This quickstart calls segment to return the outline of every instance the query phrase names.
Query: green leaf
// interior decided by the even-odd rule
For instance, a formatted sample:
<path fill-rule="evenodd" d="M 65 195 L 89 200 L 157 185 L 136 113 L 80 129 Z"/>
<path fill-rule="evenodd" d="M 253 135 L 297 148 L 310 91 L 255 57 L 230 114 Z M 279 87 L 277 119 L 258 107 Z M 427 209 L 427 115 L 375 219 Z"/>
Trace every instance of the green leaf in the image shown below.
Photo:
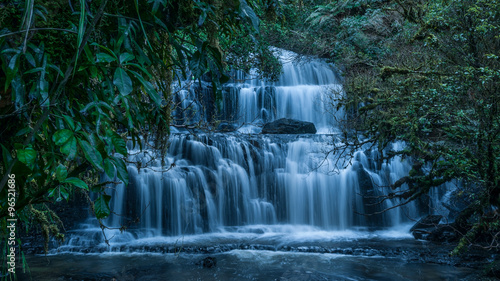
<path fill-rule="evenodd" d="M 17 69 L 16 65 L 18 65 L 18 60 L 17 60 L 19 56 L 19 52 L 18 54 L 15 54 L 11 59 L 8 65 L 8 68 L 9 70 L 17 72 L 16 67 Z"/>
<path fill-rule="evenodd" d="M 161 99 L 159 95 L 152 84 L 148 81 L 147 81 L 138 73 L 134 71 L 129 71 L 133 74 L 134 74 L 136 78 L 140 81 L 144 88 L 146 92 L 150 97 L 157 105 L 161 105 Z"/>
<path fill-rule="evenodd" d="M 84 153 L 86 159 L 95 167 L 102 171 L 103 169 L 102 164 L 103 160 L 101 154 L 97 151 L 95 147 L 91 146 L 87 141 L 83 140 L 78 140 L 79 143 Z"/>
<path fill-rule="evenodd" d="M 22 51 L 20 49 L 8 48 L 9 49 L 2 50 L 0 53 L 1 54 L 7 54 L 9 53 L 18 54 Z"/>
<path fill-rule="evenodd" d="M 69 198 L 69 193 L 66 187 L 67 186 L 60 186 L 59 188 L 61 197 L 65 199 L 67 201 Z M 59 201 L 62 199 L 58 198 L 57 201 Z"/>
<path fill-rule="evenodd" d="M 142 66 L 136 63 L 127 63 L 127 66 L 133 66 L 137 68 L 142 71 L 143 75 L 144 74 L 151 79 L 154 77 Z M 129 72 L 134 73 L 136 72 L 134 72 L 129 69 Z"/>
<path fill-rule="evenodd" d="M 202 26 L 205 21 L 206 17 L 207 17 L 207 13 L 205 12 L 203 12 L 200 16 L 198 22 L 198 26 Z"/>
<path fill-rule="evenodd" d="M 78 178 L 74 177 L 70 177 L 65 180 L 64 183 L 68 183 L 75 186 L 80 188 L 82 189 L 89 190 L 89 188 L 87 184 L 82 180 Z"/>
<path fill-rule="evenodd" d="M 104 53 L 99 53 L 95 56 L 97 56 L 97 62 L 102 62 L 109 63 L 117 60 L 116 59 L 116 58 L 108 54 Z"/>
<path fill-rule="evenodd" d="M 34 67 L 36 66 L 36 64 L 35 60 L 30 52 L 27 52 L 24 54 L 27 61 Z"/>
<path fill-rule="evenodd" d="M 258 17 L 254 11 L 247 3 L 245 0 L 240 0 L 240 15 L 241 17 L 246 19 L 250 22 L 258 34 L 259 31 L 259 25 L 260 21 Z"/>
<path fill-rule="evenodd" d="M 59 181 L 63 182 L 66 178 L 68 173 L 67 169 L 64 165 L 60 164 L 56 169 L 56 177 Z"/>
<path fill-rule="evenodd" d="M 19 69 L 18 65 L 17 61 L 18 62 L 17 58 L 19 57 L 19 53 L 16 53 L 11 59 L 6 72 L 6 78 L 5 82 L 4 91 L 8 91 L 7 90 L 12 81 L 16 76 L 17 73 Z"/>
<path fill-rule="evenodd" d="M 73 135 L 60 149 L 61 153 L 65 154 L 69 160 L 73 160 L 76 155 L 77 151 L 77 144 L 76 139 Z"/>
<path fill-rule="evenodd" d="M 121 64 L 122 64 L 134 59 L 135 57 L 135 56 L 129 53 L 122 53 L 121 55 L 120 53 L 119 60 Z"/>
<path fill-rule="evenodd" d="M 56 195 L 56 191 L 58 190 L 58 187 L 54 188 L 49 189 L 48 196 L 50 197 L 54 197 L 52 196 Z"/>
<path fill-rule="evenodd" d="M 86 7 L 86 1 L 84 0 L 80 0 L 80 13 L 78 31 L 77 46 L 77 50 L 79 50 L 82 42 L 85 31 L 85 27 Z M 77 51 L 76 54 L 76 59 L 75 65 L 77 61 L 78 63 L 78 57 L 79 51 Z"/>
<path fill-rule="evenodd" d="M 0 144 L 0 145 L 2 148 L 2 154 L 4 163 L 4 167 L 8 167 L 12 161 L 12 157 L 8 149 L 2 144 Z"/>
<path fill-rule="evenodd" d="M 61 78 L 64 78 L 64 74 L 60 69 L 60 68 L 53 64 L 48 64 L 48 68 L 49 67 L 55 70 L 58 74 L 59 76 L 60 74 Z"/>
<path fill-rule="evenodd" d="M 13 99 L 15 99 L 15 104 L 17 111 L 25 105 L 25 84 L 23 80 L 20 76 L 15 76 L 12 80 L 11 82 Z M 26 112 L 24 115 L 26 116 Z"/>
<path fill-rule="evenodd" d="M 33 73 L 40 72 L 44 70 L 42 67 L 37 67 L 35 68 L 34 68 L 24 72 L 24 74 L 28 74 Z"/>
<path fill-rule="evenodd" d="M 115 132 L 113 132 L 111 136 L 111 138 L 113 145 L 115 148 L 116 152 L 122 154 L 123 156 L 127 156 L 128 154 L 128 153 L 125 140 L 123 140 L 123 138 Z"/>
<path fill-rule="evenodd" d="M 61 129 L 63 130 L 59 130 L 53 135 L 52 139 L 55 143 L 55 144 L 60 146 L 64 144 L 73 136 L 73 132 L 67 129 Z"/>
<path fill-rule="evenodd" d="M 122 180 L 125 185 L 129 185 L 128 184 L 129 181 L 127 168 L 123 159 L 119 159 L 115 157 L 110 157 L 111 160 L 114 164 L 116 168 L 117 172 L 117 177 L 121 180 Z"/>
<path fill-rule="evenodd" d="M 151 64 L 151 61 L 146 54 L 145 55 L 144 49 L 139 43 L 134 40 L 131 41 L 133 42 L 131 42 L 135 50 L 138 54 L 137 60 L 142 64 L 146 64 L 147 65 Z"/>
<path fill-rule="evenodd" d="M 93 66 L 91 66 L 90 69 L 91 77 L 94 78 L 98 78 L 98 71 L 97 67 Z"/>
<path fill-rule="evenodd" d="M 110 214 L 109 202 L 111 198 L 111 196 L 104 194 L 103 194 L 97 198 L 94 202 L 94 211 L 97 218 L 98 219 L 102 219 L 108 217 Z"/>
<path fill-rule="evenodd" d="M 197 78 L 202 76 L 207 70 L 207 63 L 206 58 L 202 52 L 198 50 L 193 54 L 189 62 L 189 68 L 192 72 L 193 76 Z"/>
<path fill-rule="evenodd" d="M 17 151 L 17 157 L 19 160 L 21 162 L 29 166 L 33 165 L 35 161 L 37 153 L 36 152 L 33 148 L 29 147 L 25 149 L 21 149 Z"/>
<path fill-rule="evenodd" d="M 134 1 L 137 14 L 138 18 L 139 18 L 139 22 L 144 35 L 145 35 L 146 42 L 150 49 L 153 50 L 153 48 L 150 43 L 147 34 L 148 34 L 145 29 L 143 23 L 143 22 L 141 18 L 141 13 L 139 11 L 139 5 L 138 0 L 136 0 Z"/>
<path fill-rule="evenodd" d="M 107 176 L 112 179 L 115 177 L 115 168 L 113 163 L 109 158 L 105 158 L 107 159 L 104 159 L 104 170 Z"/>
<path fill-rule="evenodd" d="M 30 127 L 26 127 L 22 129 L 16 133 L 16 136 L 22 136 L 30 132 L 31 130 L 31 128 Z"/>
<path fill-rule="evenodd" d="M 72 117 L 65 115 L 63 115 L 63 117 L 66 122 L 70 128 L 71 130 L 75 130 L 75 125 L 73 120 Z"/>
<path fill-rule="evenodd" d="M 118 89 L 122 95 L 127 95 L 131 93 L 133 88 L 132 87 L 132 81 L 128 74 L 122 68 L 118 68 L 115 70 L 113 83 Z"/>

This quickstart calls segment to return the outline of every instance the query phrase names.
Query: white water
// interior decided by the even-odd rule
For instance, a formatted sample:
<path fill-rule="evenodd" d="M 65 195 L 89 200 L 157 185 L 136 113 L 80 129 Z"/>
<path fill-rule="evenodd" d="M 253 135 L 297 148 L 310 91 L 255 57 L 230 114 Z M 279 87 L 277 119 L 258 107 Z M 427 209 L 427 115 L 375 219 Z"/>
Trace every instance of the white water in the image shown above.
<path fill-rule="evenodd" d="M 130 186 L 116 185 L 111 205 L 115 213 L 106 222 L 111 228 L 126 225 L 130 228 L 122 234 L 117 230 L 106 230 L 107 238 L 117 245 L 136 243 L 172 243 L 181 237 L 213 243 L 223 238 L 260 239 L 286 242 L 321 241 L 332 239 L 408 238 L 408 228 L 399 227 L 421 216 L 415 203 L 377 216 L 359 215 L 371 211 L 379 211 L 399 203 L 395 200 L 368 207 L 364 195 L 376 196 L 390 192 L 389 185 L 409 172 L 411 166 L 408 161 L 397 158 L 382 164 L 373 161 L 378 157 L 376 152 L 357 152 L 351 164 L 344 166 L 337 164 L 338 155 L 329 154 L 336 142 L 335 135 L 323 133 L 336 131 L 334 116 L 330 115 L 332 105 L 327 103 L 329 92 L 341 90 L 332 67 L 322 61 L 312 61 L 301 64 L 284 63 L 284 72 L 279 81 L 274 83 L 253 80 L 249 83 L 233 83 L 225 93 L 238 99 L 231 106 L 232 114 L 239 116 L 234 120 L 239 124 L 253 123 L 245 128 L 249 132 L 258 130 L 255 125 L 284 117 L 313 122 L 319 130 L 316 135 L 278 136 L 228 134 L 192 135 L 179 133 L 171 135 L 166 166 L 162 167 L 158 161 L 151 158 L 152 153 L 129 146 L 129 161 L 142 164 L 128 166 Z M 88 222 L 70 238 L 65 248 L 96 245 L 104 241 L 96 223 Z M 189 114 L 195 119 L 199 117 L 200 104 L 194 103 L 194 92 L 182 91 L 178 101 L 186 107 L 190 104 L 196 104 Z M 392 150 L 401 150 L 403 144 L 395 143 Z M 289 61 L 291 53 L 285 52 L 283 59 Z M 374 228 L 385 228 L 380 232 L 366 231 Z M 128 225 L 137 218 L 138 222 Z"/>
<path fill-rule="evenodd" d="M 328 133 L 337 132 L 335 121 L 331 114 L 333 107 L 329 98 L 332 92 L 340 92 L 342 88 L 332 66 L 320 60 L 298 60 L 296 54 L 281 49 L 281 59 L 283 63 L 283 72 L 278 81 L 272 82 L 257 79 L 255 72 L 245 75 L 241 73 L 236 73 L 236 80 L 240 83 L 233 83 L 224 95 L 225 100 L 223 110 L 226 116 L 233 116 L 235 121 L 239 124 L 260 124 L 283 118 L 290 118 L 314 123 L 319 133 Z M 259 130 L 250 130 L 246 127 L 240 132 L 259 132 Z M 343 113 L 339 111 L 338 116 Z M 230 98 L 231 102 L 227 102 Z"/>

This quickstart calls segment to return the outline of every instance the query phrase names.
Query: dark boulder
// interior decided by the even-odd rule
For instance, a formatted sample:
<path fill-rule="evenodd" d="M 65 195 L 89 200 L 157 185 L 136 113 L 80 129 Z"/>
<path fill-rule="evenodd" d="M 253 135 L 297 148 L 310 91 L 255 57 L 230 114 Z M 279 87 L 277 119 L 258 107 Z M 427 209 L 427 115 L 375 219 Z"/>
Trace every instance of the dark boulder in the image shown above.
<path fill-rule="evenodd" d="M 459 233 L 457 232 L 457 228 L 452 224 L 442 224 L 444 225 L 439 225 L 432 231 L 428 237 L 428 240 L 436 242 L 449 242 L 458 240 L 460 237 Z"/>
<path fill-rule="evenodd" d="M 356 219 L 365 220 L 358 223 L 362 224 L 368 224 L 368 226 L 373 227 L 384 225 L 384 213 L 378 213 L 384 209 L 383 205 L 381 204 L 380 195 L 378 191 L 374 186 L 370 174 L 366 171 L 361 163 L 357 162 L 353 164 L 353 169 L 356 173 L 358 177 L 358 181 L 363 204 L 362 208 L 364 213 L 369 216 L 357 216 Z"/>
<path fill-rule="evenodd" d="M 426 240 L 436 242 L 451 242 L 456 240 L 460 237 L 455 228 L 452 224 L 441 224 L 431 228 L 425 228 L 415 229 L 412 233 L 415 239 Z"/>
<path fill-rule="evenodd" d="M 217 261 L 215 257 L 205 257 L 207 258 L 203 259 L 202 263 L 203 267 L 208 268 L 212 268 L 216 266 Z"/>
<path fill-rule="evenodd" d="M 439 215 L 429 215 L 419 220 L 410 230 L 410 232 L 412 232 L 418 229 L 435 228 L 439 223 L 443 216 Z"/>
<path fill-rule="evenodd" d="M 284 118 L 271 122 L 265 124 L 262 130 L 262 134 L 315 134 L 317 130 L 316 129 L 314 124 L 310 122 L 301 121 L 293 119 Z"/>
<path fill-rule="evenodd" d="M 457 229 L 453 224 L 438 224 L 443 217 L 439 215 L 428 215 L 428 216 L 418 221 L 410 230 L 415 239 L 427 240 L 437 242 L 449 242 L 457 240 L 459 236 Z"/>
<path fill-rule="evenodd" d="M 235 124 L 229 123 L 222 123 L 217 127 L 217 131 L 224 132 L 233 132 L 237 130 L 238 128 L 239 127 Z"/>

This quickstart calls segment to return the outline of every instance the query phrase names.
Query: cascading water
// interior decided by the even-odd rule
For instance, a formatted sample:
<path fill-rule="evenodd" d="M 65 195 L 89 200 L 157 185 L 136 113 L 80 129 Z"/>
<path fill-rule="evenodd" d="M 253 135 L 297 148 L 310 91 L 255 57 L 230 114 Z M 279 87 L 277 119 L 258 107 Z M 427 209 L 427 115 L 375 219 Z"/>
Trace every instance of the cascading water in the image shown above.
<path fill-rule="evenodd" d="M 331 109 L 332 105 L 325 94 L 334 91 L 341 91 L 341 86 L 336 75 L 331 66 L 320 60 L 310 60 L 299 63 L 293 62 L 298 55 L 285 51 L 280 51 L 283 68 L 283 73 L 276 82 L 269 82 L 253 78 L 239 72 L 235 74 L 237 83 L 228 84 L 223 95 L 225 102 L 223 107 L 224 116 L 232 116 L 231 120 L 236 120 L 240 124 L 267 122 L 282 118 L 291 118 L 303 121 L 313 122 L 320 133 L 330 133 L 335 131 L 335 126 Z"/>
<path fill-rule="evenodd" d="M 357 152 L 351 164 L 343 167 L 332 152 L 335 142 L 335 119 L 331 113 L 333 105 L 328 103 L 328 94 L 341 89 L 335 73 L 328 64 L 315 60 L 298 64 L 291 61 L 292 53 L 283 52 L 283 73 L 277 83 L 255 80 L 245 83 L 245 77 L 237 76 L 235 82 L 224 87 L 221 115 L 240 126 L 249 124 L 238 132 L 194 135 L 178 132 L 172 134 L 165 166 L 153 158 L 151 151 L 140 151 L 129 144 L 130 157 L 128 169 L 130 180 L 129 186 L 117 185 L 112 195 L 111 206 L 115 214 L 105 222 L 109 226 L 118 228 L 139 217 L 138 223 L 131 224 L 126 232 L 106 231 L 112 243 L 150 237 L 214 233 L 255 232 L 262 233 L 279 231 L 292 233 L 296 231 L 345 231 L 367 227 L 384 227 L 395 226 L 420 215 L 414 203 L 403 209 L 396 209 L 380 215 L 366 217 L 359 214 L 372 213 L 393 206 L 398 202 L 387 200 L 380 204 L 375 204 L 379 195 L 387 193 L 389 184 L 409 173 L 410 163 L 397 158 L 381 165 L 376 162 L 376 152 Z M 272 121 L 283 117 L 313 122 L 318 129 L 316 135 L 279 135 L 243 134 L 240 132 L 258 132 L 262 123 Z M 177 98 L 179 107 L 176 112 L 178 118 L 199 118 L 202 102 L 196 99 L 196 90 L 180 90 Z M 102 241 L 95 223 L 85 223 L 86 231 L 76 231 L 65 247 L 69 248 Z M 402 144 L 395 143 L 392 150 L 402 150 Z"/>

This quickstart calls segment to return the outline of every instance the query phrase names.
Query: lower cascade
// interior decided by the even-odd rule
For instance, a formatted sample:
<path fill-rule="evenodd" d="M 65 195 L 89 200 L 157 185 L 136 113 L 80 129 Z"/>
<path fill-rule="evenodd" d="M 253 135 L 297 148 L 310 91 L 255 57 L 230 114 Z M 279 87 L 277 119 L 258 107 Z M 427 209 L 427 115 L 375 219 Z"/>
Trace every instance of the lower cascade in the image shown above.
<path fill-rule="evenodd" d="M 226 85 L 221 104 L 221 114 L 238 130 L 227 133 L 205 133 L 193 134 L 177 130 L 170 136 L 168 153 L 163 166 L 153 150 L 141 150 L 129 143 L 128 171 L 130 179 L 129 185 L 118 184 L 112 189 L 110 206 L 114 214 L 103 223 L 111 229 L 104 229 L 104 235 L 96 221 L 90 219 L 70 235 L 68 241 L 57 251 L 76 251 L 97 245 L 103 246 L 106 239 L 111 246 L 126 242 L 157 237 L 173 241 L 179 237 L 204 234 L 226 237 L 239 233 L 265 234 L 274 233 L 330 233 L 343 233 L 347 236 L 360 235 L 361 231 L 374 231 L 400 226 L 426 214 L 440 211 L 439 202 L 447 194 L 436 194 L 426 202 L 417 202 L 385 212 L 379 212 L 397 205 L 397 201 L 386 200 L 379 203 L 379 196 L 391 192 L 389 185 L 407 174 L 411 168 L 409 160 L 396 159 L 381 162 L 379 152 L 370 150 L 356 152 L 352 159 L 343 159 L 333 150 L 339 144 L 334 123 L 336 117 L 331 112 L 332 105 L 328 93 L 341 90 L 334 71 L 328 64 L 315 60 L 296 64 L 289 59 L 292 53 L 283 52 L 284 72 L 277 83 L 254 80 L 250 83 L 236 83 Z M 289 118 L 313 123 L 317 129 L 317 134 L 259 134 L 263 123 Z M 191 89 L 179 91 L 179 99 L 184 99 L 180 106 L 203 107 L 195 86 Z M 393 151 L 404 149 L 404 143 L 393 143 Z M 123 226 L 127 226 L 125 232 L 118 231 Z M 190 112 L 184 108 L 181 112 Z"/>

